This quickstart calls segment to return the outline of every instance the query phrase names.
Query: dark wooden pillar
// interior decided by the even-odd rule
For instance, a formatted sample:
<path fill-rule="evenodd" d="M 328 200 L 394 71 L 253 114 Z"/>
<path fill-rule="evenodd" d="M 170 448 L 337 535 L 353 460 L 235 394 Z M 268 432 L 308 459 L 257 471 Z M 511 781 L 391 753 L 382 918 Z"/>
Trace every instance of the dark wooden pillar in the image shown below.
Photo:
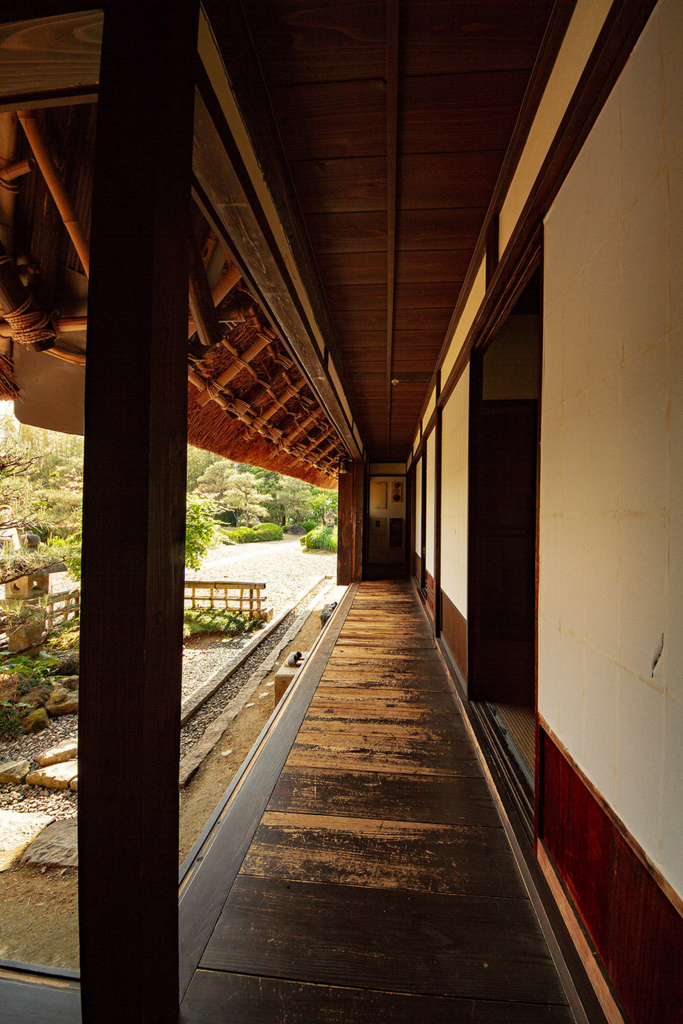
<path fill-rule="evenodd" d="M 198 0 L 159 4 L 109 0 L 105 7 L 94 181 L 86 386 L 79 764 L 79 852 L 82 1003 L 84 1024 L 172 1024 L 178 1017 L 178 778 L 187 413 L 188 250 L 194 83 L 198 14 Z"/>
<path fill-rule="evenodd" d="M 364 490 L 365 468 L 363 462 L 356 461 L 346 464 L 350 467 L 347 472 L 339 475 L 338 542 L 337 579 L 339 584 L 347 585 L 362 580 Z"/>

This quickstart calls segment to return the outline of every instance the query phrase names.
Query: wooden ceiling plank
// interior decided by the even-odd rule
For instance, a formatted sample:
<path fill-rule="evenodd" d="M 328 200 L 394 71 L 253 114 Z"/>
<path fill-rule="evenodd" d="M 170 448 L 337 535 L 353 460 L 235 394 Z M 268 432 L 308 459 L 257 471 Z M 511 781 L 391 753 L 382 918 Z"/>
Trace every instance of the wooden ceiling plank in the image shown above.
<path fill-rule="evenodd" d="M 347 286 L 367 284 L 381 284 L 386 285 L 387 273 L 387 263 L 385 251 L 364 253 L 342 253 L 322 254 L 317 256 L 316 261 L 324 286 L 338 284 Z"/>
<path fill-rule="evenodd" d="M 454 250 L 459 249 L 471 252 L 479 235 L 486 213 L 486 206 L 463 208 L 399 209 L 398 214 L 397 248 L 399 252 L 406 251 Z"/>
<path fill-rule="evenodd" d="M 471 257 L 470 250 L 456 250 L 431 251 L 413 250 L 405 250 L 397 252 L 396 271 L 396 283 L 463 282 Z"/>
<path fill-rule="evenodd" d="M 308 83 L 318 84 L 326 81 L 382 78 L 385 73 L 385 3 L 366 0 L 344 4 L 330 0 L 312 5 L 294 2 L 274 7 L 272 3 L 261 4 L 252 0 L 245 6 L 268 86 Z"/>
<path fill-rule="evenodd" d="M 271 89 L 270 95 L 287 154 L 290 159 L 313 159 L 384 156 L 386 143 L 385 131 L 386 85 L 383 79 L 309 84 Z M 307 116 L 301 117 L 301 111 L 305 111 Z"/>
<path fill-rule="evenodd" d="M 404 74 L 412 76 L 449 73 L 455 67 L 461 72 L 509 70 L 532 67 L 553 5 L 552 0 L 533 2 L 501 3 L 497 0 L 465 0 L 457 3 L 411 0 L 405 10 L 405 31 L 411 42 L 404 64 Z"/>
<path fill-rule="evenodd" d="M 386 252 L 386 215 L 381 211 L 358 213 L 307 214 L 306 223 L 312 247 L 316 255 L 325 254 L 368 252 Z"/>
<path fill-rule="evenodd" d="M 290 165 L 292 176 L 304 214 L 315 213 L 333 213 L 387 211 L 387 196 L 386 157 L 358 157 L 360 158 L 305 161 L 292 161 Z"/>
<path fill-rule="evenodd" d="M 403 209 L 463 208 L 487 206 L 494 188 L 505 154 L 503 150 L 488 150 L 454 154 L 445 153 L 413 154 L 399 157 L 399 171 L 401 183 L 401 205 Z"/>
<path fill-rule="evenodd" d="M 401 154 L 476 150 L 505 149 L 509 142 L 528 80 L 530 69 L 480 74 L 456 74 L 401 79 Z"/>
<path fill-rule="evenodd" d="M 448 308 L 452 310 L 458 295 L 462 282 L 438 282 L 397 283 L 395 290 L 395 310 L 406 309 L 438 309 Z"/>

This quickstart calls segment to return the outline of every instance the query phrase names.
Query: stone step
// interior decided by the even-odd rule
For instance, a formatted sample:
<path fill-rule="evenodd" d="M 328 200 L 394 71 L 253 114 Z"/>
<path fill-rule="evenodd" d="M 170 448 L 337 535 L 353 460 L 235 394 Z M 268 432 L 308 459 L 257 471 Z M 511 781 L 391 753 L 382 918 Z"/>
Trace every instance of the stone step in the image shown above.
<path fill-rule="evenodd" d="M 78 761 L 74 759 L 68 761 L 54 764 L 34 770 L 26 777 L 26 781 L 29 785 L 57 789 L 67 789 L 78 774 Z"/>

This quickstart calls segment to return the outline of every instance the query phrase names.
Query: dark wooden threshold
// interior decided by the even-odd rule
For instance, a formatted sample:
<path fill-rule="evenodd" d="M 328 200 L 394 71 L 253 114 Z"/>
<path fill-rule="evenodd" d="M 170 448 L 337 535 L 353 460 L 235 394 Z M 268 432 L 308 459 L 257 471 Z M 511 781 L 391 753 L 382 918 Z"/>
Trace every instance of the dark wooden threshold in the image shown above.
<path fill-rule="evenodd" d="M 180 1000 L 184 996 L 223 908 L 260 820 L 283 768 L 358 590 L 357 582 L 349 587 L 328 625 L 316 642 L 306 663 L 290 685 L 281 704 L 276 709 L 181 869 L 181 881 L 179 905 L 180 951 Z"/>
<path fill-rule="evenodd" d="M 476 704 L 466 698 L 462 675 L 445 641 L 437 637 L 437 646 L 448 672 L 454 693 L 495 801 L 506 834 L 566 995 L 577 1024 L 607 1024 L 607 1019 L 585 969 L 581 958 L 535 855 L 525 813 L 521 811 L 490 740 L 489 730 L 484 728 Z M 429 618 L 423 606 L 424 617 Z"/>
<path fill-rule="evenodd" d="M 76 972 L 0 960 L 0 1019 L 3 1024 L 37 1024 L 41 1022 L 52 1024 L 81 1024 L 80 986 Z"/>

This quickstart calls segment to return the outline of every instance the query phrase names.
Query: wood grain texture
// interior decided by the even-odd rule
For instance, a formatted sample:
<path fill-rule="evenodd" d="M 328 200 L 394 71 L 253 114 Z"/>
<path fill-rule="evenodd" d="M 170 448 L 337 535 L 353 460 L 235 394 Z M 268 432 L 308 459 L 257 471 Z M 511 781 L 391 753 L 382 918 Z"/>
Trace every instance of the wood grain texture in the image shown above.
<path fill-rule="evenodd" d="M 422 1024 L 445 1020 L 450 1024 L 571 1024 L 572 1016 L 565 1006 L 448 998 L 325 985 L 204 970 L 198 970 L 181 1008 L 180 1024 L 206 1024 L 207 1020 L 228 1020 L 233 1024 L 321 1024 L 342 1024 L 383 1021 L 390 1021 L 394 1024 Z"/>
<path fill-rule="evenodd" d="M 328 814 L 331 808 L 347 817 L 366 817 L 378 815 L 394 820 L 460 825 L 500 826 L 500 820 L 494 807 L 488 787 L 481 772 L 464 777 L 413 776 L 404 774 L 379 773 L 316 767 L 305 768 L 287 765 L 284 769 L 268 805 L 268 809 L 310 814 Z"/>
<path fill-rule="evenodd" d="M 0 100 L 14 96 L 26 99 L 48 92 L 68 91 L 73 98 L 80 92 L 87 94 L 96 93 L 99 80 L 103 19 L 102 10 L 68 13 L 0 26 Z"/>
<path fill-rule="evenodd" d="M 605 970 L 633 1024 L 647 1024 L 651 1021 L 673 1024 L 683 1019 L 683 976 L 679 968 L 683 958 L 683 919 L 633 851 L 628 841 L 610 818 L 548 735 L 541 728 L 541 775 L 542 781 L 539 834 L 601 958 Z"/>
<path fill-rule="evenodd" d="M 498 828 L 403 822 L 384 818 L 352 818 L 266 811 L 240 871 L 240 875 L 379 888 L 524 899 L 526 892 L 509 850 L 504 831 Z"/>
<path fill-rule="evenodd" d="M 351 585 L 312 655 L 277 717 L 277 729 L 272 719 L 261 740 L 258 759 L 245 765 L 244 774 L 224 810 L 215 830 L 208 838 L 198 857 L 201 866 L 189 876 L 181 893 L 179 908 L 180 950 L 180 985 L 181 999 L 189 984 L 273 789 L 341 628 L 346 613 L 352 603 L 356 587 Z"/>
<path fill-rule="evenodd" d="M 309 981 L 439 995 L 562 1004 L 564 998 L 528 900 L 496 899 L 332 885 L 238 876 L 201 962 L 201 968 L 258 974 Z M 367 927 L 373 921 L 381 921 L 381 929 Z"/>
<path fill-rule="evenodd" d="M 79 740 L 79 914 L 81 993 L 84 1019 L 107 1023 L 171 1019 L 177 1007 L 178 949 L 177 884 L 178 836 L 178 764 L 181 684 L 187 428 L 187 304 L 195 44 L 199 6 L 194 0 L 148 7 L 126 0 L 108 6 L 103 44 L 94 164 L 85 428 Z M 104 544 L 112 554 L 111 569 L 103 576 L 101 559 Z M 132 757 L 140 773 L 127 771 Z"/>

